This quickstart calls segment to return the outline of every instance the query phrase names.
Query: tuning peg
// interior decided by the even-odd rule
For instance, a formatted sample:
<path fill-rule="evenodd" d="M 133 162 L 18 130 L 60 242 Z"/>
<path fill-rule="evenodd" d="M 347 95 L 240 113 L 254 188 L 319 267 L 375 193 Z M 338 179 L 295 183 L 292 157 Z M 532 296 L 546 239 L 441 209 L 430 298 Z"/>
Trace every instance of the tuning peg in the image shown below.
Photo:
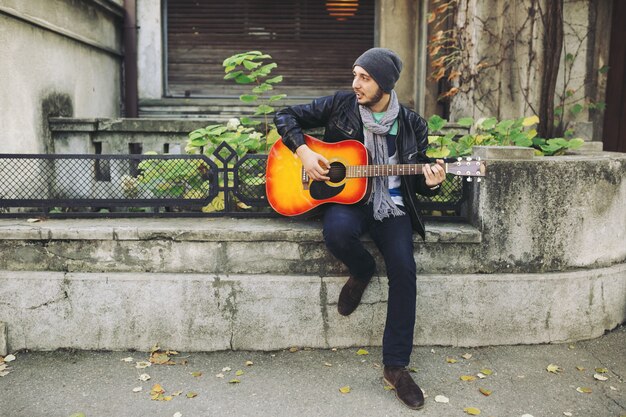
<path fill-rule="evenodd" d="M 476 180 L 476 182 L 481 182 L 481 178 L 479 176 Z"/>
<path fill-rule="evenodd" d="M 472 182 L 472 177 L 467 177 L 467 182 Z"/>
<path fill-rule="evenodd" d="M 472 160 L 472 158 L 471 157 L 467 157 L 466 159 L 468 162 Z"/>

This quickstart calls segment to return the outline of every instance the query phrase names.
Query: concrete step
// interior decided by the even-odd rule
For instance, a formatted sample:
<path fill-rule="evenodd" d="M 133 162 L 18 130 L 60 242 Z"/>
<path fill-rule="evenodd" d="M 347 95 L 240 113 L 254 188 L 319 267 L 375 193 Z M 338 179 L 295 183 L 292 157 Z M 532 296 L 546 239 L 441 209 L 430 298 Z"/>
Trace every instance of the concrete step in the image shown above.
<path fill-rule="evenodd" d="M 230 349 L 271 350 L 297 345 L 322 348 L 380 344 L 386 312 L 387 282 L 380 258 L 378 274 L 366 292 L 361 306 L 347 319 L 336 312 L 336 301 L 347 271 L 324 249 L 319 222 L 282 219 L 140 219 L 48 220 L 36 223 L 9 219 L 0 220 L 0 322 L 6 323 L 8 349 L 54 350 L 61 347 L 83 349 L 143 349 L 155 340 L 183 351 L 204 351 Z M 626 263 L 549 270 L 509 264 L 481 255 L 484 251 L 481 231 L 468 224 L 428 223 L 426 242 L 415 239 L 415 255 L 419 266 L 415 344 L 469 346 L 570 341 L 594 338 L 626 319 Z M 372 242 L 364 239 L 375 253 Z"/>
<path fill-rule="evenodd" d="M 385 277 L 376 277 L 368 288 L 358 309 L 349 317 L 340 316 L 336 310 L 337 297 L 346 277 L 259 274 L 247 275 L 148 273 L 81 273 L 14 271 L 0 271 L 0 319 L 8 324 L 8 351 L 20 349 L 47 350 L 63 348 L 121 350 L 128 349 L 144 349 L 155 341 L 182 351 L 242 350 L 276 350 L 295 345 L 319 348 L 380 345 L 386 315 L 387 281 Z M 624 309 L 626 264 L 596 270 L 541 274 L 420 274 L 417 279 L 417 321 L 414 343 L 420 345 L 482 346 L 489 345 L 563 342 L 594 338 L 615 327 L 624 320 Z"/>

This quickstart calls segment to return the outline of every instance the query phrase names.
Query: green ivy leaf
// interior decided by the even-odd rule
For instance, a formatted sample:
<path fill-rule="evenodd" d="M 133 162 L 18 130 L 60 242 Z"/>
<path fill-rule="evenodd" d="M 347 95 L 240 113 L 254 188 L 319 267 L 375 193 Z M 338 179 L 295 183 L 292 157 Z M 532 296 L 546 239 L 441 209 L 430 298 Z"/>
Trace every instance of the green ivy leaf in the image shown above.
<path fill-rule="evenodd" d="M 279 76 L 281 75 L 265 80 L 266 83 L 274 84 L 279 83 L 283 81 L 283 76 Z"/>
<path fill-rule="evenodd" d="M 494 128 L 495 127 L 497 123 L 497 119 L 495 117 L 491 117 L 484 120 L 478 127 L 482 130 L 490 130 Z"/>
<path fill-rule="evenodd" d="M 582 104 L 578 103 L 576 104 L 570 108 L 570 112 L 574 115 L 576 115 L 580 113 L 584 108 Z"/>
<path fill-rule="evenodd" d="M 474 122 L 473 118 L 469 117 L 466 117 L 459 119 L 457 123 L 461 126 L 464 127 L 468 127 L 472 126 Z"/>
<path fill-rule="evenodd" d="M 239 70 L 240 71 L 230 72 L 223 77 L 225 80 L 232 79 L 233 79 L 243 74 L 243 71 Z"/>
<path fill-rule="evenodd" d="M 247 103 L 253 102 L 257 100 L 260 97 L 257 95 L 252 95 L 244 94 L 239 97 L 240 101 Z"/>
<path fill-rule="evenodd" d="M 252 92 L 257 94 L 261 94 L 265 92 L 273 89 L 273 86 L 265 82 L 253 88 Z"/>
<path fill-rule="evenodd" d="M 239 84 L 248 84 L 254 82 L 254 78 L 241 74 L 235 78 L 235 82 Z"/>
<path fill-rule="evenodd" d="M 272 102 L 280 100 L 288 96 L 285 94 L 277 94 L 279 95 L 274 95 L 269 98 L 269 102 Z"/>
<path fill-rule="evenodd" d="M 433 132 L 437 132 L 441 130 L 446 124 L 446 120 L 437 115 L 432 115 L 428 120 L 428 127 L 429 131 Z"/>
<path fill-rule="evenodd" d="M 261 122 L 259 121 L 254 120 L 248 117 L 242 117 L 240 120 L 241 124 L 245 126 L 255 126 L 261 124 Z"/>
<path fill-rule="evenodd" d="M 243 62 L 243 66 L 248 70 L 252 70 L 259 67 L 259 66 L 263 64 L 260 62 L 253 62 L 248 60 L 244 60 Z"/>
<path fill-rule="evenodd" d="M 585 142 L 582 138 L 573 138 L 567 142 L 567 147 L 572 150 L 580 148 Z"/>
<path fill-rule="evenodd" d="M 258 106 L 254 114 L 257 115 L 262 115 L 269 114 L 275 111 L 275 108 L 267 105 L 261 105 L 259 106 Z"/>

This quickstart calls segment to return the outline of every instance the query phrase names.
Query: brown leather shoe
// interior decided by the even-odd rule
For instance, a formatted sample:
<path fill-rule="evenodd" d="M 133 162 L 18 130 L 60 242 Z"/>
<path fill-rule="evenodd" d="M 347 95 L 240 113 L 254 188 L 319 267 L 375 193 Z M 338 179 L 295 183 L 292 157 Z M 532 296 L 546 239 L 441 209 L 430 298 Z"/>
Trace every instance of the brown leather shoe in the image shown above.
<path fill-rule="evenodd" d="M 394 389 L 397 397 L 403 404 L 412 409 L 418 410 L 424 406 L 424 398 L 423 393 L 419 386 L 414 381 L 406 368 L 402 367 L 385 366 L 383 371 L 384 381 Z"/>
<path fill-rule="evenodd" d="M 346 316 L 350 315 L 358 306 L 369 281 L 365 282 L 356 279 L 351 276 L 343 287 L 340 293 L 337 306 L 339 314 Z"/>

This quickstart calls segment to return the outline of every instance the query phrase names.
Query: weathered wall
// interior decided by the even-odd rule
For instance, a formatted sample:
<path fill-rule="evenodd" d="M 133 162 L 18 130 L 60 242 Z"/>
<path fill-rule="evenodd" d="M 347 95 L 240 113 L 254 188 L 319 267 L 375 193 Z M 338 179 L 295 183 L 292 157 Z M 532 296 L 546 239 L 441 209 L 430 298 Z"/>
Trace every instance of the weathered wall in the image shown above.
<path fill-rule="evenodd" d="M 121 99 L 121 63 L 122 55 L 121 34 L 123 10 L 121 0 L 28 0 L 0 0 L 0 102 L 0 152 L 15 153 L 29 153 L 54 152 L 47 121 L 48 115 L 87 117 L 114 117 L 119 115 Z"/>
<path fill-rule="evenodd" d="M 479 1 L 462 0 L 459 4 L 459 12 L 455 24 L 461 35 L 461 55 L 464 62 L 460 68 L 462 73 L 459 93 L 451 101 L 450 108 L 452 120 L 467 116 L 476 118 L 494 116 L 500 119 L 521 117 L 538 113 L 540 97 L 545 93 L 542 88 L 542 80 L 546 75 L 543 70 L 543 44 L 545 28 L 541 18 L 546 8 L 544 0 L 526 0 L 515 3 L 491 0 Z M 596 74 L 605 61 L 607 52 L 600 53 L 596 46 L 609 41 L 606 31 L 599 30 L 596 25 L 604 23 L 606 5 L 601 6 L 589 0 L 565 0 L 563 13 L 564 23 L 564 42 L 555 95 L 555 105 L 560 103 L 560 97 L 565 97 L 565 121 L 576 130 L 576 134 L 588 140 L 601 140 L 601 137 L 595 137 L 587 108 L 575 116 L 569 111 L 576 103 L 584 104 L 586 97 L 596 101 L 604 100 L 597 91 L 601 91 L 606 80 Z M 592 119 L 598 121 L 597 113 Z"/>
<path fill-rule="evenodd" d="M 488 161 L 488 177 L 477 190 L 477 202 L 475 206 L 475 224 L 483 231 L 482 257 L 490 260 L 492 271 L 509 271 L 514 272 L 529 271 L 542 272 L 584 267 L 603 266 L 626 261 L 626 158 L 622 153 L 600 153 L 583 156 L 542 157 L 529 161 Z"/>
<path fill-rule="evenodd" d="M 400 102 L 413 108 L 415 104 L 415 91 L 417 87 L 416 69 L 417 61 L 417 24 L 419 16 L 418 9 L 418 1 L 406 1 L 380 0 L 378 14 L 378 46 L 390 48 L 399 54 L 403 60 L 403 69 L 399 80 L 395 88 Z"/>
<path fill-rule="evenodd" d="M 159 99 L 163 97 L 163 54 L 165 50 L 163 43 L 162 27 L 161 0 L 137 0 L 137 19 L 138 23 L 137 40 L 138 82 L 138 94 L 140 99 Z"/>

